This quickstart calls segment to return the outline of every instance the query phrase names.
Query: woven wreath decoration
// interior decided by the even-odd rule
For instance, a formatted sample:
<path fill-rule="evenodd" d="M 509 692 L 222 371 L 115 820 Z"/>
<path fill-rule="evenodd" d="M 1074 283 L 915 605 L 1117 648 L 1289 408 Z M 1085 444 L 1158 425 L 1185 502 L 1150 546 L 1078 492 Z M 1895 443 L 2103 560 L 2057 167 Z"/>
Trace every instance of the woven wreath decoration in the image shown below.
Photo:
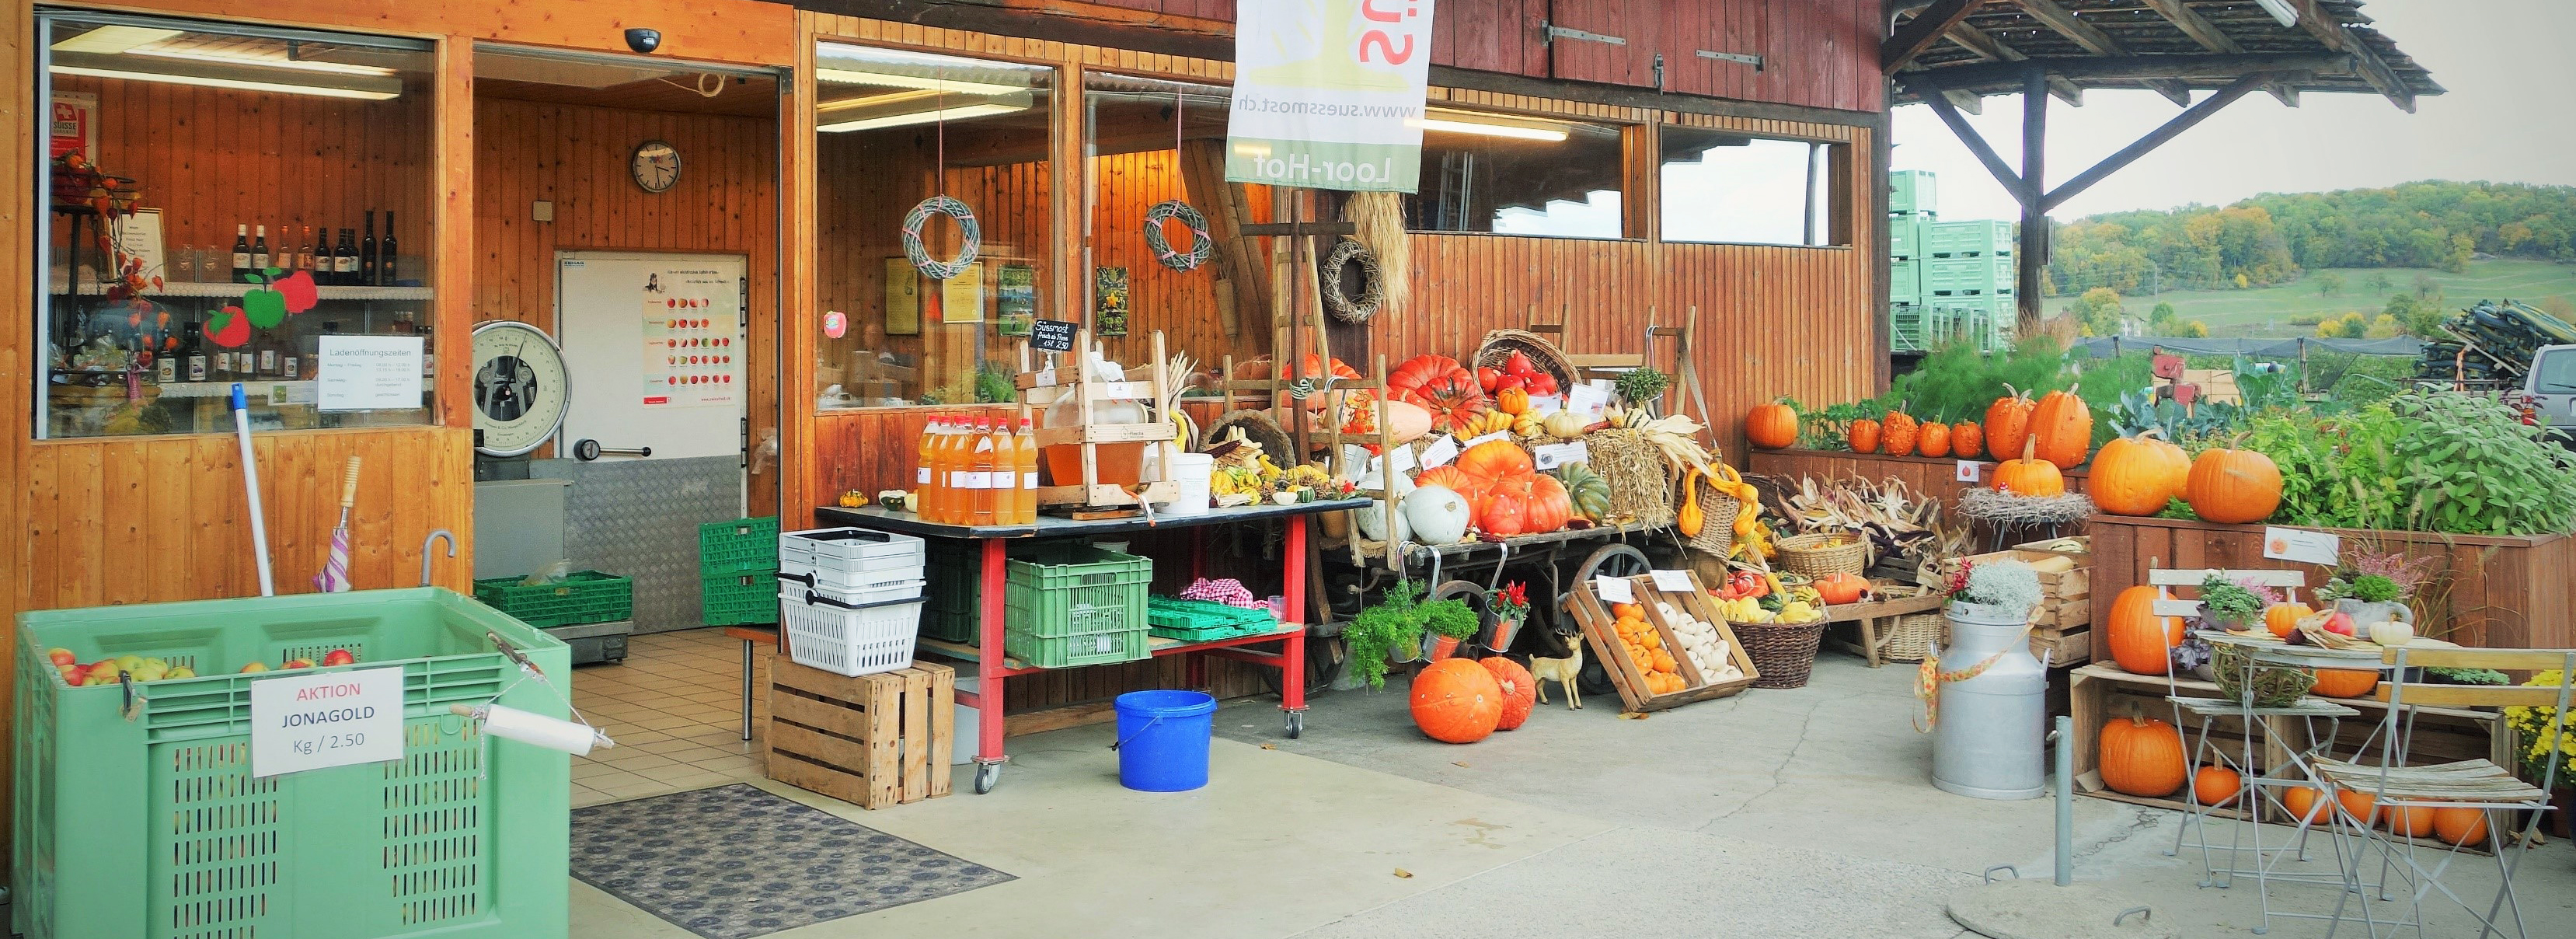
<path fill-rule="evenodd" d="M 946 195 L 936 195 L 917 204 L 906 216 L 902 229 L 902 243 L 908 259 L 925 277 L 944 281 L 958 276 L 974 263 L 980 251 L 980 225 L 972 209 L 962 201 Z M 960 231 L 960 246 L 956 257 L 943 261 L 930 258 L 921 236 L 923 227 L 932 214 L 946 215 L 954 220 Z"/>
<path fill-rule="evenodd" d="M 1384 277 L 1377 257 L 1358 241 L 1342 240 L 1327 256 L 1322 267 L 1323 300 L 1336 318 L 1348 323 L 1364 323 L 1376 313 L 1384 301 Z M 1345 294 L 1341 275 L 1346 267 L 1354 262 L 1358 264 L 1362 277 L 1362 293 L 1355 299 Z"/>
<path fill-rule="evenodd" d="M 1209 260 L 1213 247 L 1207 221 L 1201 213 L 1180 200 L 1167 200 L 1152 206 L 1146 214 L 1143 233 L 1147 245 L 1159 263 L 1175 271 L 1184 272 L 1193 271 Z M 1187 253 L 1176 251 L 1169 242 L 1162 222 L 1175 218 L 1180 219 L 1192 234 L 1192 245 Z"/>

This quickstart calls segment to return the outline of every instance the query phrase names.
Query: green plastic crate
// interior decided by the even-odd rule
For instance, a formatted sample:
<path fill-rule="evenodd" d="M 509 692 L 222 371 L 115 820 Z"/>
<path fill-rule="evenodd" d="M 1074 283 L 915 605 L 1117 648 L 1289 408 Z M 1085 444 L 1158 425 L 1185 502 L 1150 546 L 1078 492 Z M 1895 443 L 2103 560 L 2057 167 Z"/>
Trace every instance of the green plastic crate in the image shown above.
<path fill-rule="evenodd" d="M 1889 209 L 1893 212 L 1929 212 L 1937 210 L 1937 196 L 1936 175 L 1929 171 L 1912 170 L 1908 171 L 1893 171 L 1888 174 L 1890 188 Z"/>
<path fill-rule="evenodd" d="M 2013 254 L 2017 243 L 2018 231 L 2016 223 L 1999 220 L 1965 220 L 1926 224 L 1921 234 L 1922 250 L 1931 257 L 1960 257 Z"/>
<path fill-rule="evenodd" d="M 779 583 L 773 570 L 709 575 L 702 577 L 702 619 L 705 625 L 715 626 L 779 623 Z"/>
<path fill-rule="evenodd" d="M 1926 311 L 1922 307 L 1909 304 L 1890 304 L 1891 350 L 1902 352 L 1919 352 L 1928 351 L 1926 332 Z"/>
<path fill-rule="evenodd" d="M 707 577 L 728 573 L 766 570 L 775 572 L 779 567 L 778 537 L 780 533 L 779 520 L 773 516 L 748 518 L 727 522 L 707 523 L 700 526 L 700 575 Z"/>
<path fill-rule="evenodd" d="M 1048 639 L 1129 630 L 1142 633 L 1146 626 L 1145 597 L 1152 573 L 1152 561 L 1071 542 L 1012 543 L 1009 548 L 1005 616 L 1009 629 L 1033 638 Z M 926 557 L 928 614 L 923 617 L 922 635 L 947 641 L 973 642 L 981 609 L 980 552 L 974 545 L 951 547 L 934 541 Z"/>
<path fill-rule="evenodd" d="M 1919 304 L 1922 293 L 1922 260 L 1897 260 L 1891 262 L 1889 269 L 1889 294 L 1891 303 L 1908 304 Z"/>
<path fill-rule="evenodd" d="M 2018 282 L 2015 258 L 2009 255 L 1982 255 L 1971 257 L 1935 258 L 1924 262 L 1922 288 L 1927 298 L 1993 296 L 2012 295 Z M 1927 304 L 1945 302 L 1937 299 L 1926 299 Z"/>
<path fill-rule="evenodd" d="M 507 615 L 539 628 L 626 620 L 632 617 L 633 583 L 631 578 L 594 571 L 575 571 L 560 583 L 530 586 L 521 584 L 522 578 L 495 578 L 474 581 L 475 598 Z"/>
<path fill-rule="evenodd" d="M 1264 608 L 1237 607 L 1222 603 L 1150 595 L 1146 604 L 1150 636 L 1193 642 L 1210 641 L 1279 631 L 1282 625 Z"/>
<path fill-rule="evenodd" d="M 1916 259 L 1924 257 L 1923 230 L 1932 224 L 1934 216 L 1930 213 L 1916 212 L 1891 212 L 1889 218 L 1890 257 L 1897 259 Z"/>
<path fill-rule="evenodd" d="M 1148 658 L 1149 638 L 1147 628 L 1135 628 L 1041 638 L 1016 629 L 1006 630 L 1006 653 L 1030 666 L 1049 669 L 1129 662 Z"/>
<path fill-rule="evenodd" d="M 18 615 L 12 924 L 31 939 L 321 937 L 479 939 L 564 936 L 568 929 L 569 756 L 467 731 L 447 706 L 491 701 L 556 718 L 569 716 L 557 693 L 529 680 L 484 637 L 488 630 L 520 650 L 569 694 L 570 649 L 549 635 L 450 590 L 417 588 L 32 612 Z M 406 758 L 261 778 L 250 775 L 248 716 L 250 684 L 274 674 L 238 675 L 241 664 L 318 656 L 335 647 L 356 651 L 362 668 L 399 666 L 405 671 Z M 58 646 L 86 661 L 123 654 L 162 658 L 203 671 L 204 677 L 149 683 L 132 720 L 122 714 L 123 688 L 65 686 L 46 658 Z"/>

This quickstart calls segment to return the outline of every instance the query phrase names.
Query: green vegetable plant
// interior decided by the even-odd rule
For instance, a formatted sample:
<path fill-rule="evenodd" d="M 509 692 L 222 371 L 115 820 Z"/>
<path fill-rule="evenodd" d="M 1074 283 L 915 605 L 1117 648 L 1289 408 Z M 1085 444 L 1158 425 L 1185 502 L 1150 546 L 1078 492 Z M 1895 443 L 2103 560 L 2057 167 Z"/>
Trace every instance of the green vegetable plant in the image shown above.
<path fill-rule="evenodd" d="M 1383 687 L 1390 650 L 1419 647 L 1423 625 L 1415 610 L 1420 588 L 1409 580 L 1400 580 L 1387 589 L 1379 603 L 1365 608 L 1344 627 L 1343 636 L 1349 656 L 1347 666 L 1354 675 L 1373 687 Z"/>
<path fill-rule="evenodd" d="M 2418 529 L 2456 533 L 2507 535 L 2558 533 L 2576 527 L 2576 457 L 2543 439 L 2543 429 L 2525 424 L 2497 395 L 2418 390 L 2397 395 L 2387 402 L 2393 413 L 2411 422 L 2410 431 L 2396 440 L 2391 454 L 2400 490 L 2409 496 L 2403 511 Z"/>
<path fill-rule="evenodd" d="M 1482 629 L 1482 621 L 1475 611 L 1460 599 L 1445 599 L 1423 604 L 1417 607 L 1417 615 L 1422 627 L 1437 635 L 1463 641 L 1473 638 Z"/>
<path fill-rule="evenodd" d="M 1615 380 L 1616 391 L 1633 406 L 1644 406 L 1659 401 L 1670 384 L 1669 377 L 1661 371 L 1651 367 L 1640 367 L 1621 374 Z"/>
<path fill-rule="evenodd" d="M 2200 587 L 2203 619 L 2214 624 L 2241 625 L 2260 615 L 2267 603 L 2264 597 L 2245 586 L 2213 573 L 2204 579 Z"/>

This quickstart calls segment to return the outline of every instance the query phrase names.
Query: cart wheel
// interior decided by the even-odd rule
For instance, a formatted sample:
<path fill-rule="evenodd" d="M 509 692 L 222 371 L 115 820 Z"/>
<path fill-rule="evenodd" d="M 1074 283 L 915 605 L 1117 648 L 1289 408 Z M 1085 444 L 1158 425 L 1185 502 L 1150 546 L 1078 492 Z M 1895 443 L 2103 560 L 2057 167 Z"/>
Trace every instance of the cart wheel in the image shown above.
<path fill-rule="evenodd" d="M 1493 640 L 1496 621 L 1490 609 L 1489 598 L 1484 588 L 1476 583 L 1464 580 L 1453 580 L 1440 584 L 1429 596 L 1425 602 L 1454 599 L 1461 601 L 1477 614 L 1480 624 L 1478 634 L 1460 643 L 1454 655 L 1458 657 L 1475 657 L 1472 650 Z M 1436 642 L 1437 636 L 1425 636 L 1426 640 Z"/>
<path fill-rule="evenodd" d="M 986 763 L 977 765 L 974 781 L 974 792 L 979 795 L 989 793 L 996 784 L 1002 767 L 1001 763 Z"/>
<path fill-rule="evenodd" d="M 1288 712 L 1286 716 L 1286 735 L 1289 739 L 1293 740 L 1301 738 L 1304 723 L 1303 712 Z"/>
<path fill-rule="evenodd" d="M 1651 564 L 1642 552 L 1626 544 L 1610 544 L 1597 549 L 1578 566 L 1576 580 L 1578 584 L 1590 582 L 1595 576 L 1629 577 L 1644 574 L 1651 570 Z"/>

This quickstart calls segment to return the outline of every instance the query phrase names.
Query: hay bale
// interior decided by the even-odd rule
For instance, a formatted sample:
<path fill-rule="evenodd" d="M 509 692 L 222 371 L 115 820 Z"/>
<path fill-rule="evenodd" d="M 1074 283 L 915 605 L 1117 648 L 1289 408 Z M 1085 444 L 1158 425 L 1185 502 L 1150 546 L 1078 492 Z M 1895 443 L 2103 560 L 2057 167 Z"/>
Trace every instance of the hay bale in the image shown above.
<path fill-rule="evenodd" d="M 1605 429 L 1584 436 L 1591 470 L 1601 476 L 1611 491 L 1611 518 L 1630 517 L 1653 528 L 1669 525 L 1674 521 L 1673 483 L 1661 451 L 1638 431 L 1627 429 Z"/>

